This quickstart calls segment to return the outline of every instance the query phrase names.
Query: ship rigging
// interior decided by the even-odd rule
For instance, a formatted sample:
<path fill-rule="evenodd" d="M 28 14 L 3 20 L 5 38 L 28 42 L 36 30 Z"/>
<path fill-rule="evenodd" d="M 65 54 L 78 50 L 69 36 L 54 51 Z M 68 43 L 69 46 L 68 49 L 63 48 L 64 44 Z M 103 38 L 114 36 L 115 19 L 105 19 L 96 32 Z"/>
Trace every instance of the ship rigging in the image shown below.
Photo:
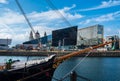
<path fill-rule="evenodd" d="M 20 62 L 17 64 L 13 63 L 13 64 L 11 63 L 7 65 L 8 67 L 8 69 L 0 71 L 0 80 L 3 81 L 51 81 L 52 79 L 53 74 L 55 70 L 59 65 L 59 64 L 72 57 L 76 56 L 80 54 L 85 53 L 97 48 L 102 47 L 105 45 L 109 44 L 113 42 L 114 42 L 116 41 L 112 41 L 110 42 L 106 42 L 106 43 L 91 47 L 84 49 L 80 51 L 73 52 L 69 54 L 56 58 L 55 59 L 55 55 L 51 55 L 51 56 L 45 58 L 45 59 L 34 61 L 28 61 L 29 57 L 28 55 L 27 62 L 22 63 Z M 15 0 L 23 15 L 29 26 L 32 30 L 35 34 L 35 32 L 31 24 L 27 18 L 21 6 L 18 1 L 19 0 Z M 53 7 L 51 8 L 55 8 L 53 4 L 52 4 L 47 0 L 45 0 L 49 2 L 49 4 Z M 64 18 L 62 18 L 66 21 L 67 21 L 67 22 L 69 25 L 71 24 Z"/>

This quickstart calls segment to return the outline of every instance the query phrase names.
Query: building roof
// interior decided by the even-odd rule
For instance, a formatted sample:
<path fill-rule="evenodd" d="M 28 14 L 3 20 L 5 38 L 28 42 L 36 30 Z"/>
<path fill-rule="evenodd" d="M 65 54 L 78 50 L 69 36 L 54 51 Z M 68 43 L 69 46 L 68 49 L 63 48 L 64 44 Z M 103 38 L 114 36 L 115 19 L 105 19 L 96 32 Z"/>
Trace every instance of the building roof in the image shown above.
<path fill-rule="evenodd" d="M 28 41 L 23 42 L 23 44 L 39 44 L 41 42 L 43 44 L 47 43 L 49 40 L 52 40 L 52 35 L 50 35 L 36 39 Z"/>

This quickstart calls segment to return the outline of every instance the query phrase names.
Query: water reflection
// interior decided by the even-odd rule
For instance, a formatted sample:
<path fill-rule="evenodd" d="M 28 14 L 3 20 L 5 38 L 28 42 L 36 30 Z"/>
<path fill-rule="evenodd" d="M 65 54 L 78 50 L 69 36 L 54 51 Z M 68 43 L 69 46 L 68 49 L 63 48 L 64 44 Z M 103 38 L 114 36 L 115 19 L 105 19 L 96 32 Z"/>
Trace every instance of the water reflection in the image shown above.
<path fill-rule="evenodd" d="M 120 58 L 112 58 L 108 57 L 110 58 L 104 57 L 88 57 L 74 70 L 78 73 L 77 74 L 85 77 L 93 81 L 119 81 L 120 79 L 119 74 L 120 76 Z M 81 61 L 82 57 L 74 57 L 76 58 L 72 58 L 62 63 L 56 70 L 53 77 L 54 77 L 60 80 L 65 75 L 69 72 L 70 72 L 71 69 Z M 62 81 L 70 81 L 69 79 L 71 78 L 67 78 L 64 80 Z M 84 81 L 83 79 L 78 78 L 77 77 L 78 81 Z M 55 81 L 54 79 L 51 81 Z"/>

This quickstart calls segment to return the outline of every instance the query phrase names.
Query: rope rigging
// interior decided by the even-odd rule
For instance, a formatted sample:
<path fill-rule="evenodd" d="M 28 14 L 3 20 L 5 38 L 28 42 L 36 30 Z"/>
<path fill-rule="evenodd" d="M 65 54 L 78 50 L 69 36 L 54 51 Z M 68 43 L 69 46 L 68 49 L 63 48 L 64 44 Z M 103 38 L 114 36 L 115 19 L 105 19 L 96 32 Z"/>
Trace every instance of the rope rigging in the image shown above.
<path fill-rule="evenodd" d="M 89 51 L 96 48 L 100 47 L 101 46 L 96 46 L 94 47 L 88 48 L 83 51 L 84 52 L 88 52 L 87 56 L 86 54 L 85 56 L 77 65 L 72 68 L 74 69 L 71 70 L 66 74 L 59 80 L 55 78 L 52 78 L 58 81 L 62 81 L 63 80 L 70 75 L 70 73 L 74 71 L 85 59 L 85 58 L 91 53 L 87 51 Z M 50 0 L 46 0 L 46 1 L 51 8 L 56 10 L 54 11 L 59 14 L 66 23 L 70 26 L 71 26 L 71 25 L 67 20 L 60 12 L 56 11 L 57 9 Z M 20 4 L 19 4 L 18 0 L 15 0 L 24 17 L 25 17 L 25 19 L 27 22 L 29 26 L 32 30 L 35 34 L 35 32 L 33 28 L 32 25 L 26 16 Z M 77 53 L 73 55 L 74 54 L 69 55 L 71 54 L 67 55 L 62 57 L 64 58 L 60 58 L 54 62 L 63 61 L 65 58 L 65 60 L 68 59 L 69 56 L 69 58 L 73 56 L 78 55 L 78 51 Z M 23 77 L 24 79 L 28 79 L 27 78 L 35 76 L 36 74 L 35 75 L 24 78 L 24 75 Z M 79 76 L 80 77 L 84 79 L 86 78 Z M 29 57 L 28 56 L 27 60 L 28 62 Z M 25 68 L 26 66 L 26 64 L 28 63 L 25 63 Z M 102 46 L 104 46 L 103 44 Z M 39 72 L 38 74 L 40 74 Z M 39 42 L 39 39 L 38 40 Z M 82 52 L 82 51 L 81 50 L 81 52 Z"/>
<path fill-rule="evenodd" d="M 60 79 L 63 80 L 67 77 L 68 77 L 70 73 L 74 71 L 81 63 L 81 62 L 85 60 L 85 58 L 89 55 L 91 50 L 98 48 L 111 43 L 116 42 L 114 41 L 109 41 L 111 42 L 107 42 L 103 44 L 99 44 L 99 45 L 87 48 L 80 51 L 74 52 L 71 53 L 57 58 L 55 61 L 55 63 L 60 62 L 61 60 L 61 62 L 70 58 L 77 55 L 88 52 L 82 60 L 74 67 L 73 68 L 72 70 L 71 70 Z"/>
<path fill-rule="evenodd" d="M 58 14 L 59 14 L 64 21 L 65 21 L 68 26 L 71 26 L 71 23 L 63 16 L 64 15 L 60 13 L 55 6 L 50 0 L 46 0 L 46 1 L 51 8 Z"/>
<path fill-rule="evenodd" d="M 15 0 L 16 3 L 22 14 L 27 22 L 27 23 L 31 29 L 34 34 L 36 34 L 36 33 L 32 25 L 26 15 L 23 9 L 18 0 Z M 41 40 L 42 39 L 38 38 L 37 37 L 38 45 L 40 44 L 41 46 Z"/>
<path fill-rule="evenodd" d="M 68 77 L 69 77 L 72 72 L 83 62 L 90 53 L 89 51 L 85 56 L 86 57 L 82 57 L 84 58 L 75 66 L 66 74 L 59 80 L 55 78 L 52 78 L 57 81 L 62 81 Z M 83 79 L 84 79 L 88 81 L 91 81 L 87 78 L 79 75 L 76 76 Z"/>
<path fill-rule="evenodd" d="M 26 15 L 23 9 L 18 1 L 19 0 L 15 0 L 15 1 L 19 8 L 24 17 L 32 31 L 35 33 L 35 31 L 32 26 L 32 25 Z"/>
<path fill-rule="evenodd" d="M 83 58 L 77 65 L 73 67 L 73 69 L 69 71 L 66 75 L 64 75 L 62 79 L 63 79 L 76 69 L 86 58 L 90 53 L 89 51 L 88 54 L 84 55 L 86 56 L 84 57 Z"/>
<path fill-rule="evenodd" d="M 34 34 L 36 34 L 34 29 L 33 28 L 32 24 L 30 22 L 25 13 L 18 0 L 15 0 L 16 3 L 22 14 L 27 22 L 27 23 L 31 29 Z M 28 71 L 26 69 L 27 63 L 29 59 L 29 54 L 27 57 L 26 63 L 25 61 L 24 72 Z M 39 45 L 40 43 L 41 45 L 41 42 L 39 38 L 37 40 Z M 24 74 L 23 72 L 23 76 L 24 78 Z"/>

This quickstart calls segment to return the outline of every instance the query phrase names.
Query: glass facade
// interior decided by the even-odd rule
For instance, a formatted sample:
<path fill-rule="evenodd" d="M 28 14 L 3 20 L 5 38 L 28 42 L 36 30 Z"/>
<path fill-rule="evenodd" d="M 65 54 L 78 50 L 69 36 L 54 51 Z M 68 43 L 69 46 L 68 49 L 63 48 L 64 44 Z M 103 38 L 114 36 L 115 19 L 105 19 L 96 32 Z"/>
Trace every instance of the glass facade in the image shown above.
<path fill-rule="evenodd" d="M 48 40 L 47 38 L 49 37 L 46 36 L 44 37 L 42 37 L 38 39 L 36 39 L 29 41 L 24 42 L 23 44 L 39 44 L 41 41 L 42 44 L 46 44 Z"/>
<path fill-rule="evenodd" d="M 66 28 L 53 31 L 52 32 L 52 46 L 58 46 L 71 45 L 76 45 L 77 39 L 77 26 L 73 26 L 73 27 Z"/>

